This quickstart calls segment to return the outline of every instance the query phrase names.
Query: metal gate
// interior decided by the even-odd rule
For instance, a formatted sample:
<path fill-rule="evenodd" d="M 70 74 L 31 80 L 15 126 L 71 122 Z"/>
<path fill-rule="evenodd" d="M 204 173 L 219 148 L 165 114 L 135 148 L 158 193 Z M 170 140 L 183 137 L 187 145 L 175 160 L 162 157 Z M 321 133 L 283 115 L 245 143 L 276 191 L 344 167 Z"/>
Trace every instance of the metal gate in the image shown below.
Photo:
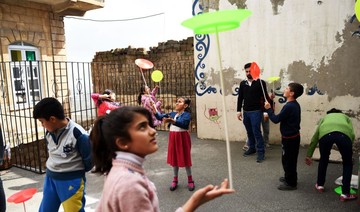
<path fill-rule="evenodd" d="M 66 115 L 89 131 L 97 115 L 96 108 L 91 99 L 91 92 L 101 93 L 106 89 L 111 89 L 115 91 L 117 100 L 124 105 L 138 105 L 137 100 L 143 81 L 139 68 L 134 64 L 103 63 L 64 62 L 42 61 L 19 61 L 17 62 L 0 62 L 0 107 L 1 127 L 5 149 L 10 164 L 7 168 L 14 166 L 38 173 L 45 173 L 45 165 L 48 155 L 44 138 L 45 130 L 40 123 L 32 118 L 32 110 L 35 104 L 43 97 L 55 97 L 63 104 Z M 158 83 L 160 87 L 157 97 L 163 101 L 162 108 L 163 112 L 173 111 L 174 102 L 178 96 L 186 96 L 192 99 L 192 118 L 190 131 L 196 131 L 196 107 L 194 85 L 193 64 L 170 63 L 172 64 L 157 64 L 156 69 L 161 70 L 164 76 L 163 80 Z M 152 88 L 156 85 L 151 79 L 152 69 L 143 72 L 148 85 Z M 160 125 L 157 130 L 167 130 L 166 125 Z"/>

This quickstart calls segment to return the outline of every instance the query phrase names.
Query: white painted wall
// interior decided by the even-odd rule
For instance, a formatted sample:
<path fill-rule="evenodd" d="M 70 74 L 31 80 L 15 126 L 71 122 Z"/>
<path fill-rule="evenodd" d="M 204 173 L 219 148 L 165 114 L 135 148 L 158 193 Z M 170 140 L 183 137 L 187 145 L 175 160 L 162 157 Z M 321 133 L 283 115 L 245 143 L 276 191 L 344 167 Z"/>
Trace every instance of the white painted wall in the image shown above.
<path fill-rule="evenodd" d="M 281 76 L 281 81 L 276 86 L 281 86 L 280 93 L 290 81 L 301 81 L 306 90 L 314 85 L 306 83 L 312 72 L 317 73 L 319 67 L 330 66 L 336 50 L 343 46 L 342 33 L 349 33 L 344 31 L 345 25 L 354 14 L 354 0 L 324 0 L 319 4 L 315 1 L 293 0 L 285 0 L 283 6 L 278 6 L 278 14 L 274 15 L 271 0 L 252 0 L 246 1 L 247 9 L 252 10 L 252 15 L 242 23 L 239 28 L 229 31 L 219 33 L 221 58 L 218 57 L 218 48 L 216 44 L 216 34 L 210 34 L 210 40 L 209 51 L 203 61 L 205 68 L 196 70 L 205 74 L 204 81 L 206 85 L 217 88 L 217 93 L 212 92 L 198 95 L 196 101 L 197 106 L 198 138 L 205 138 L 225 140 L 224 125 L 223 117 L 221 117 L 216 121 L 210 119 L 208 109 L 216 107 L 219 116 L 223 116 L 224 112 L 222 107 L 221 98 L 219 92 L 220 86 L 212 71 L 219 73 L 219 59 L 222 61 L 223 69 L 234 69 L 235 73 L 226 75 L 226 87 L 236 87 L 245 76 L 243 68 L 245 63 L 255 61 L 260 67 L 262 71 L 261 79 L 266 79 L 272 76 Z M 330 109 L 334 107 L 353 113 L 352 119 L 355 128 L 356 138 L 359 138 L 360 128 L 359 105 L 360 97 L 350 93 L 346 95 L 329 96 L 325 89 L 325 94 L 303 95 L 298 100 L 302 107 L 302 120 L 301 124 L 302 144 L 308 144 L 315 129 L 317 121 Z M 237 97 L 227 93 L 226 97 L 229 140 L 234 141 L 246 141 L 246 131 L 242 123 L 236 117 Z M 288 66 L 297 61 L 302 61 L 306 67 L 310 67 L 308 71 L 300 69 L 295 80 L 290 75 Z M 270 124 L 270 143 L 280 143 L 279 125 Z M 216 4 L 209 4 L 209 11 L 213 13 L 212 5 L 219 5 L 219 10 L 230 9 L 237 9 L 236 5 L 232 5 L 226 0 L 221 0 Z M 360 52 L 360 38 L 354 38 L 353 45 L 359 45 L 359 51 L 357 55 L 353 55 L 349 60 L 359 60 L 357 67 L 360 67 L 360 61 L 358 56 Z M 199 54 L 205 51 L 195 49 L 195 65 L 199 62 Z M 359 70 L 354 69 L 354 80 L 360 80 Z M 276 112 L 280 111 L 283 104 L 279 103 L 276 96 Z M 357 20 L 354 24 L 355 28 L 360 25 Z M 195 36 L 194 45 L 199 42 Z M 327 86 L 331 87 L 331 80 Z M 356 89 L 360 89 L 359 83 Z M 201 94 L 201 89 L 197 90 Z M 341 74 L 340 70 L 337 74 Z"/>

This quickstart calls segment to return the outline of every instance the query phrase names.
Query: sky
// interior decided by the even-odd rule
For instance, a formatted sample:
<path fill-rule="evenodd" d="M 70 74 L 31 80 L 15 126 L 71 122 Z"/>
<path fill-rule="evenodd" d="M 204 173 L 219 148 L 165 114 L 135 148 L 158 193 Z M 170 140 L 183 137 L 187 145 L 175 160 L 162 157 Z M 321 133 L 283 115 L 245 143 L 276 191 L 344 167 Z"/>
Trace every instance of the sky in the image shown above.
<path fill-rule="evenodd" d="M 130 46 L 134 48 L 142 48 L 149 49 L 149 47 L 157 46 L 159 42 L 164 42 L 168 40 L 182 40 L 194 35 L 191 30 L 182 26 L 181 22 L 192 17 L 192 0 L 105 0 L 105 4 L 104 8 L 89 11 L 82 17 L 64 17 L 67 55 L 67 61 L 84 62 L 91 62 L 97 51 L 107 51 L 117 48 L 126 48 Z M 88 21 L 79 19 L 102 20 L 100 21 Z M 105 20 L 123 20 L 121 21 L 103 21 Z M 136 18 L 147 17 L 149 18 L 138 19 Z"/>

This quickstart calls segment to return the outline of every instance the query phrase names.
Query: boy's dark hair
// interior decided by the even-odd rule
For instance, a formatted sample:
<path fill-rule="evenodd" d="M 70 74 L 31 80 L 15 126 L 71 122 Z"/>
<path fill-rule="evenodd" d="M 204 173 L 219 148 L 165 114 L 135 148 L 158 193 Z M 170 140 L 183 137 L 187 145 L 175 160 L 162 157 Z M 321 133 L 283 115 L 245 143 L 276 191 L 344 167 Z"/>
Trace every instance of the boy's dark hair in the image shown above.
<path fill-rule="evenodd" d="M 65 116 L 63 107 L 59 101 L 55 98 L 49 97 L 45 98 L 44 98 L 35 105 L 33 111 L 33 118 L 35 119 L 44 118 L 45 120 L 49 120 L 51 116 L 53 116 L 60 120 L 65 119 Z"/>
<path fill-rule="evenodd" d="M 327 114 L 334 113 L 342 113 L 342 111 L 338 109 L 334 108 L 330 109 L 328 112 L 327 110 Z"/>
<path fill-rule="evenodd" d="M 289 83 L 288 85 L 290 89 L 291 92 L 294 92 L 294 99 L 296 99 L 303 94 L 304 90 L 304 88 L 301 84 L 297 83 Z"/>
<path fill-rule="evenodd" d="M 251 63 L 248 63 L 244 65 L 244 69 L 250 68 L 251 67 Z"/>
<path fill-rule="evenodd" d="M 131 137 L 128 131 L 131 123 L 133 122 L 135 115 L 140 114 L 145 116 L 149 122 L 149 126 L 153 127 L 153 121 L 151 113 L 147 109 L 143 107 L 137 106 L 125 106 L 111 111 L 110 114 L 98 117 L 95 122 L 90 134 L 90 139 L 92 143 L 92 153 L 94 161 L 95 169 L 93 172 L 98 173 L 107 174 L 110 170 L 112 166 L 112 161 L 116 156 L 116 151 L 121 151 L 116 144 L 116 139 L 120 138 L 123 143 L 125 144 L 131 141 Z"/>

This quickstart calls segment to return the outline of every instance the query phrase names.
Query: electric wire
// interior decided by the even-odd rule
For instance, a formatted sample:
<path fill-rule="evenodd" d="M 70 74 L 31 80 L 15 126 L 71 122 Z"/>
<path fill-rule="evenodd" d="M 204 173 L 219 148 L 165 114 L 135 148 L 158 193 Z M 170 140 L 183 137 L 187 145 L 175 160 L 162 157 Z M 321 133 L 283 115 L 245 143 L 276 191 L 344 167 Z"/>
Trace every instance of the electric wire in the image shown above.
<path fill-rule="evenodd" d="M 166 14 L 163 12 L 161 13 L 159 13 L 146 16 L 133 18 L 125 19 L 109 20 L 102 20 L 92 19 L 82 18 L 71 16 L 65 16 L 65 18 L 72 19 L 80 20 L 85 21 L 102 22 L 116 22 L 131 21 L 136 20 L 149 18 L 161 15 L 162 15 Z"/>

